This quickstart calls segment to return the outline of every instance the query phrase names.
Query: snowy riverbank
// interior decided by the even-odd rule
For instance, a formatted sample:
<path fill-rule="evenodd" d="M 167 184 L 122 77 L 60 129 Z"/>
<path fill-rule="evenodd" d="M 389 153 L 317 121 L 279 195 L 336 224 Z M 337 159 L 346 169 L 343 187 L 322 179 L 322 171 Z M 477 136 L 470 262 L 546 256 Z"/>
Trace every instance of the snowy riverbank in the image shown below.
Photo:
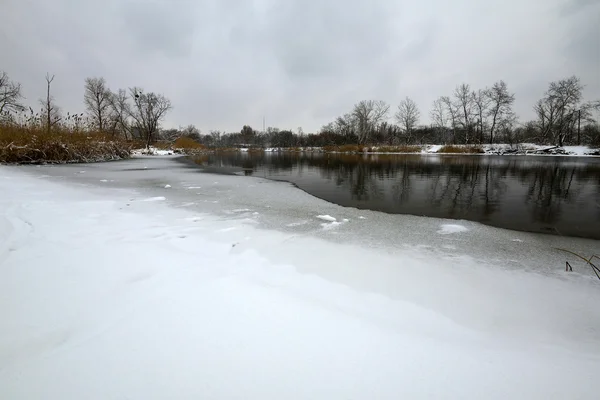
<path fill-rule="evenodd" d="M 460 398 L 467 399 L 596 398 L 600 386 L 594 372 L 600 367 L 600 287 L 595 277 L 576 272 L 566 274 L 553 267 L 531 269 L 505 265 L 519 259 L 548 264 L 540 250 L 558 238 L 505 231 L 463 223 L 415 217 L 395 217 L 332 206 L 284 184 L 240 177 L 170 171 L 159 158 L 142 165 L 140 160 L 106 164 L 34 168 L 0 167 L 0 312 L 3 318 L 0 333 L 0 398 L 17 399 L 197 398 L 208 399 L 333 399 Z M 393 222 L 387 236 L 406 235 L 407 247 L 371 244 L 387 221 Z M 363 244 L 351 238 L 336 243 L 347 229 L 364 229 Z M 137 174 L 147 187 L 132 188 L 123 174 Z M 595 241 L 573 240 L 570 244 L 593 248 Z M 277 223 L 284 229 L 266 229 L 260 220 L 264 213 L 268 226 Z M 489 248 L 488 260 L 477 254 L 479 246 Z M 497 258 L 506 251 L 513 260 Z M 419 242 L 436 248 L 418 247 Z"/>
<path fill-rule="evenodd" d="M 286 151 L 323 152 L 337 153 L 352 152 L 358 152 L 362 154 L 460 154 L 495 155 L 540 155 L 583 156 L 600 156 L 600 149 L 594 148 L 587 146 L 565 146 L 539 145 L 528 143 L 520 143 L 518 144 L 496 144 L 474 145 L 450 145 L 450 151 L 445 150 L 444 145 L 400 146 L 349 146 L 357 149 L 350 151 L 344 150 L 344 145 L 337 149 L 328 150 L 321 147 L 299 148 L 267 148 L 263 151 L 269 152 Z M 239 151 L 249 151 L 243 148 Z"/>
<path fill-rule="evenodd" d="M 193 154 L 208 153 L 215 151 L 263 152 L 302 152 L 380 154 L 450 154 L 505 155 L 540 155 L 589 157 L 600 156 L 600 149 L 587 146 L 565 146 L 561 147 L 549 145 L 539 145 L 527 143 L 516 144 L 470 145 L 452 145 L 450 151 L 446 151 L 443 145 L 399 146 L 343 146 L 337 147 L 333 146 L 325 147 L 286 147 L 280 148 L 276 147 L 258 148 L 237 148 L 194 150 Z M 151 146 L 149 149 L 137 149 L 132 151 L 132 156 L 143 156 L 152 155 L 165 156 L 182 154 L 186 153 L 186 149 L 159 149 Z"/>

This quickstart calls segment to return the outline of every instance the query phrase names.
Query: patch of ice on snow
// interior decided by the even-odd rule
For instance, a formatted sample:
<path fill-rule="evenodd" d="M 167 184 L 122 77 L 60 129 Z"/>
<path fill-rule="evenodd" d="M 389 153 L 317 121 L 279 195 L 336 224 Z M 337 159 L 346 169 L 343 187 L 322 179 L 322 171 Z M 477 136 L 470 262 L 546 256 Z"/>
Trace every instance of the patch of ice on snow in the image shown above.
<path fill-rule="evenodd" d="M 452 234 L 464 232 L 470 230 L 462 225 L 454 224 L 444 224 L 440 227 L 442 228 L 436 232 L 439 234 Z"/>
<path fill-rule="evenodd" d="M 329 215 L 317 215 L 316 218 L 326 221 L 330 222 L 334 222 L 338 220 L 337 219 Z"/>
<path fill-rule="evenodd" d="M 162 201 L 166 200 L 166 197 L 162 196 L 155 196 L 157 197 L 152 197 L 144 199 L 141 201 L 148 202 Z"/>

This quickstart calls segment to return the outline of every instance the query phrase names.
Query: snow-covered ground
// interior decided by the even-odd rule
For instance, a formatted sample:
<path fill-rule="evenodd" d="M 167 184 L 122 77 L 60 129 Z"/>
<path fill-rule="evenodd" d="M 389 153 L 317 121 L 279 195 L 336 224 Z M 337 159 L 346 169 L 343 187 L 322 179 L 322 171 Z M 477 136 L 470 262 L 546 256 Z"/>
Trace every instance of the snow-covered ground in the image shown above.
<path fill-rule="evenodd" d="M 149 146 L 148 148 L 134 149 L 131 153 L 133 157 L 146 156 L 167 156 L 174 155 L 176 154 L 174 150 L 168 149 L 160 149 L 153 146 Z"/>
<path fill-rule="evenodd" d="M 586 156 L 600 156 L 600 149 L 594 148 L 587 146 L 564 146 L 559 148 L 551 145 L 540 145 L 529 143 L 521 143 L 517 144 L 485 144 L 480 147 L 484 152 L 475 154 L 500 155 L 504 154 L 519 155 L 542 155 L 565 156 L 575 156 L 579 157 Z M 421 154 L 434 154 L 439 153 L 444 146 L 442 145 L 422 145 Z M 307 152 L 324 152 L 323 148 L 319 147 L 313 147 L 301 148 L 293 147 L 293 151 L 301 150 Z M 366 146 L 363 150 L 365 153 L 380 154 L 379 146 Z M 269 148 L 264 149 L 265 152 L 269 152 L 288 151 L 288 148 Z M 390 146 L 386 146 L 385 153 L 389 153 Z M 248 149 L 243 148 L 238 150 L 245 153 Z M 465 145 L 456 145 L 456 147 L 461 147 Z"/>
<path fill-rule="evenodd" d="M 597 371 L 600 365 L 600 283 L 582 266 L 574 264 L 575 272 L 564 273 L 564 256 L 550 248 L 559 245 L 585 254 L 599 250 L 596 241 L 506 231 L 467 222 L 385 214 L 344 208 L 316 199 L 287 184 L 240 176 L 204 174 L 166 157 L 142 157 L 134 160 L 101 164 L 36 167 L 0 167 L 0 399 L 364 399 L 433 398 L 490 399 L 596 399 L 600 390 Z"/>

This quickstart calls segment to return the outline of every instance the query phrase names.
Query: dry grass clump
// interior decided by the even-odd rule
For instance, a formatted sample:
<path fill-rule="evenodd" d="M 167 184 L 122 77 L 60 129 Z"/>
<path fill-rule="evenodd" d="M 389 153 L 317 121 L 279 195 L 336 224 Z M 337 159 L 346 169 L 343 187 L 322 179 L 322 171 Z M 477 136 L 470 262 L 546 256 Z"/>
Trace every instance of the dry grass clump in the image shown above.
<path fill-rule="evenodd" d="M 72 132 L 56 129 L 49 132 L 45 129 L 34 127 L 26 127 L 14 125 L 0 124 L 0 162 L 5 163 L 39 164 L 44 163 L 66 163 L 91 162 L 115 160 L 129 157 L 132 148 L 132 144 L 120 139 L 109 137 L 103 134 L 90 132 Z"/>
<path fill-rule="evenodd" d="M 422 150 L 421 146 L 417 145 L 408 145 L 386 146 L 368 146 L 353 144 L 346 144 L 348 145 L 332 146 L 324 146 L 322 150 L 326 152 L 349 153 L 372 153 L 370 152 L 379 153 L 420 153 Z"/>
<path fill-rule="evenodd" d="M 172 148 L 176 149 L 189 150 L 203 150 L 207 148 L 203 145 L 199 143 L 188 137 L 182 136 L 175 140 L 175 141 L 172 146 Z"/>
<path fill-rule="evenodd" d="M 333 146 L 323 146 L 323 150 L 326 152 L 352 153 L 358 153 L 363 151 L 363 146 L 358 145 L 354 144 L 345 144 L 347 145 Z"/>
<path fill-rule="evenodd" d="M 452 145 L 445 145 L 437 152 L 439 153 L 462 154 L 480 154 L 484 153 L 483 147 L 475 145 L 466 145 L 462 146 Z"/>
<path fill-rule="evenodd" d="M 374 152 L 385 153 L 420 153 L 422 149 L 421 146 L 415 145 L 400 145 L 398 146 L 381 146 L 373 149 Z"/>
<path fill-rule="evenodd" d="M 172 146 L 170 142 L 168 141 L 157 141 L 153 143 L 152 142 L 152 146 L 157 149 L 162 150 L 171 150 L 172 147 L 175 147 L 174 145 Z M 141 147 L 146 147 L 146 144 L 145 144 Z M 177 142 L 178 141 L 174 142 L 177 143 Z"/>

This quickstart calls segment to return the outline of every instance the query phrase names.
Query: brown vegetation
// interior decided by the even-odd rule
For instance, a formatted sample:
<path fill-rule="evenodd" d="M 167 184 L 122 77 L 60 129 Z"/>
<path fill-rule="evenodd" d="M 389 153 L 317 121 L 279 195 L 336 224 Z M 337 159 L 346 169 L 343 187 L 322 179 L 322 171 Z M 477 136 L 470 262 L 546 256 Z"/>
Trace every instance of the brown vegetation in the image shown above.
<path fill-rule="evenodd" d="M 419 153 L 422 151 L 422 147 L 418 145 L 400 145 L 398 146 L 382 146 L 372 149 L 372 152 L 391 153 Z"/>
<path fill-rule="evenodd" d="M 88 162 L 115 160 L 129 157 L 132 146 L 130 142 L 109 137 L 103 134 L 91 132 L 71 132 L 67 130 L 58 129 L 48 130 L 41 127 L 27 127 L 5 124 L 0 124 L 0 163 L 25 163 L 29 164 L 50 163 L 65 163 Z"/>
<path fill-rule="evenodd" d="M 481 154 L 485 152 L 481 146 L 473 145 L 466 145 L 462 146 L 452 145 L 444 145 L 437 153 L 463 154 Z"/>

